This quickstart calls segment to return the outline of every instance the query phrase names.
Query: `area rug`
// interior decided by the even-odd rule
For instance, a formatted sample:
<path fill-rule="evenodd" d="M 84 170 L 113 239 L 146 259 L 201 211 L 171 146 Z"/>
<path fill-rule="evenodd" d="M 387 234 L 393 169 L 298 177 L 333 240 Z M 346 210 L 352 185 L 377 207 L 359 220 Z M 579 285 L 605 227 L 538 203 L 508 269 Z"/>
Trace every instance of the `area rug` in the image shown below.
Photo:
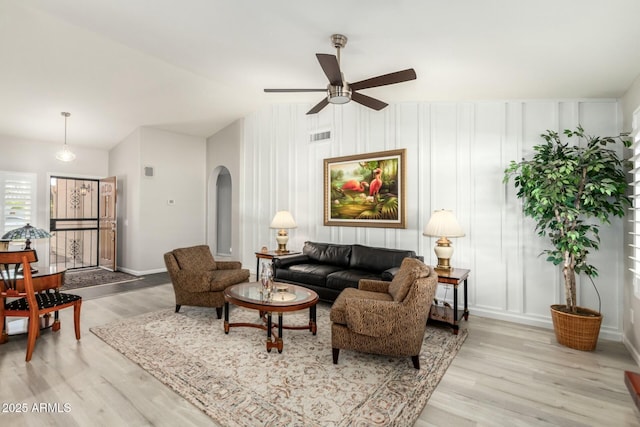
<path fill-rule="evenodd" d="M 266 351 L 266 332 L 256 328 L 235 327 L 225 336 L 223 329 L 223 320 L 216 319 L 215 310 L 184 306 L 179 314 L 170 309 L 121 320 L 105 326 L 91 328 L 92 332 L 199 408 L 222 426 L 410 426 L 416 421 L 432 393 L 467 336 L 467 329 L 461 329 L 459 335 L 453 335 L 450 329 L 428 326 L 420 357 L 421 370 L 414 369 L 410 358 L 394 358 L 341 350 L 338 365 L 332 363 L 329 306 L 324 303 L 317 308 L 318 331 L 316 337 L 306 330 L 284 330 L 284 352 Z M 258 312 L 232 306 L 230 322 L 258 322 Z M 285 324 L 308 324 L 308 313 L 308 311 L 284 314 Z"/>
<path fill-rule="evenodd" d="M 83 270 L 69 270 L 65 272 L 65 277 L 64 286 L 60 289 L 65 290 L 76 289 L 91 286 L 129 282 L 141 279 L 140 278 L 126 273 L 116 271 L 116 272 L 106 270 L 99 268 Z"/>

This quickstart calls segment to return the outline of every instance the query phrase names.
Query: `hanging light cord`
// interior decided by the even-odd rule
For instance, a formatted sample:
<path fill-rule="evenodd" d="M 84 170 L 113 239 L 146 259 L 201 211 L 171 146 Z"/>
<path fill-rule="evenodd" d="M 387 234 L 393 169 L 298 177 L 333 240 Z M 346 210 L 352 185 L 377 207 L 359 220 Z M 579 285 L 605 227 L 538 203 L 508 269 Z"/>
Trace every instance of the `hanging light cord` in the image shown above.
<path fill-rule="evenodd" d="M 71 114 L 67 112 L 63 112 L 61 113 L 65 118 L 65 126 L 64 141 L 64 145 L 67 146 L 67 119 L 70 115 Z"/>

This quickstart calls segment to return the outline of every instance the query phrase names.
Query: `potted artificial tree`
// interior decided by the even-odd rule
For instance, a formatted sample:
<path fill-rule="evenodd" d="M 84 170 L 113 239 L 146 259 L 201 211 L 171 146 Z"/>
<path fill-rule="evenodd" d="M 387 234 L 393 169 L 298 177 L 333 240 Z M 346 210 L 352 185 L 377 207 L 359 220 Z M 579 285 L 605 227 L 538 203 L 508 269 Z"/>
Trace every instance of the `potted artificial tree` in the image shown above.
<path fill-rule="evenodd" d="M 557 132 L 548 130 L 541 135 L 545 142 L 534 147 L 534 153 L 529 160 L 524 159 L 520 162 L 511 161 L 504 173 L 504 183 L 513 177 L 518 197 L 523 200 L 523 213 L 536 221 L 536 230 L 540 236 L 547 236 L 553 248 L 543 251 L 549 262 L 561 267 L 564 280 L 566 303 L 550 306 L 554 328 L 558 342 L 569 347 L 581 350 L 594 350 L 597 342 L 602 316 L 600 312 L 577 306 L 576 294 L 576 273 L 583 273 L 592 281 L 598 274 L 596 267 L 587 263 L 587 256 L 591 250 L 597 250 L 599 246 L 599 229 L 601 225 L 610 223 L 611 216 L 624 217 L 626 208 L 632 204 L 626 194 L 627 186 L 623 161 L 614 150 L 607 147 L 620 141 L 627 148 L 631 143 L 620 137 L 596 137 L 585 135 L 583 128 L 579 126 L 574 130 L 564 130 L 567 140 L 563 142 Z M 583 145 L 573 145 L 568 141 L 572 136 L 584 141 Z"/>

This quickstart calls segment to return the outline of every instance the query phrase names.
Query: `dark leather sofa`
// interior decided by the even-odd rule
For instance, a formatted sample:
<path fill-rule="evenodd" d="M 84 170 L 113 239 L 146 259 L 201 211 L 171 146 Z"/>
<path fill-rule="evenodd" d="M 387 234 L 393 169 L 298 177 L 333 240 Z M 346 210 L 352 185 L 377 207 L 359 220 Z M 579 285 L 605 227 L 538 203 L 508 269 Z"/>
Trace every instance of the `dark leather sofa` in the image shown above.
<path fill-rule="evenodd" d="M 321 300 L 332 302 L 336 299 L 342 290 L 348 287 L 358 288 L 359 279 L 367 279 L 391 281 L 402 263 L 403 259 L 407 257 L 424 259 L 413 251 L 372 247 L 357 244 L 347 245 L 311 242 L 307 241 L 304 245 L 302 254 L 273 259 L 273 264 L 276 281 L 304 286 L 315 291 Z"/>

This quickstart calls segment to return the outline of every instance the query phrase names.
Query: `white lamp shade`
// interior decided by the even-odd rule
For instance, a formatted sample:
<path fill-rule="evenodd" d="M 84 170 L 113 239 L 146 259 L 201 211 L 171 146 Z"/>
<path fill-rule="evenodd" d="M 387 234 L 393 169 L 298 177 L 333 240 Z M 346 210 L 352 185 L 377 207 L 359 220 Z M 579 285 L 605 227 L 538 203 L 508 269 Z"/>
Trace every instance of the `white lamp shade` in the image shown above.
<path fill-rule="evenodd" d="M 424 229 L 423 235 L 434 237 L 463 237 L 465 234 L 452 212 L 452 210 L 435 210 Z"/>
<path fill-rule="evenodd" d="M 297 226 L 291 214 L 287 211 L 278 211 L 275 215 L 269 228 L 276 229 L 289 229 L 296 228 Z"/>

